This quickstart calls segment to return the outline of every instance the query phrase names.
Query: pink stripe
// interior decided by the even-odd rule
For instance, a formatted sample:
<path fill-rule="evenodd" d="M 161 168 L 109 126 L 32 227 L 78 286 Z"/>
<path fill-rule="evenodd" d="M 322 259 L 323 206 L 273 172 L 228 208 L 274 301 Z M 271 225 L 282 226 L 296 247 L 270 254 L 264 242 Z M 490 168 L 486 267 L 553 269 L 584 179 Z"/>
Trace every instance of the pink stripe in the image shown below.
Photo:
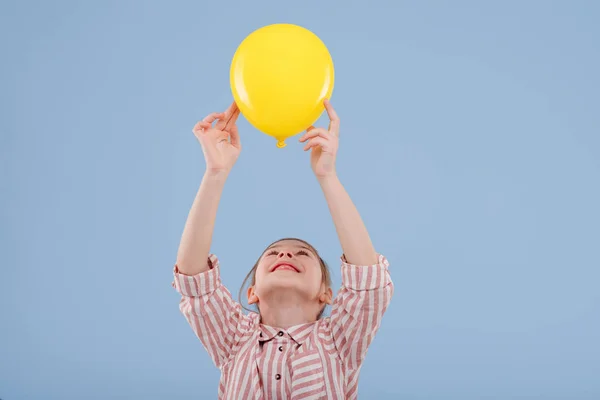
<path fill-rule="evenodd" d="M 214 338 L 215 351 L 222 355 L 221 362 L 225 359 L 229 349 L 225 342 L 228 312 L 234 313 L 236 311 L 230 307 L 229 308 L 227 303 L 219 302 L 215 302 L 215 297 L 214 296 L 209 299 L 205 305 L 207 316 L 206 321 L 209 326 L 211 336 Z"/>

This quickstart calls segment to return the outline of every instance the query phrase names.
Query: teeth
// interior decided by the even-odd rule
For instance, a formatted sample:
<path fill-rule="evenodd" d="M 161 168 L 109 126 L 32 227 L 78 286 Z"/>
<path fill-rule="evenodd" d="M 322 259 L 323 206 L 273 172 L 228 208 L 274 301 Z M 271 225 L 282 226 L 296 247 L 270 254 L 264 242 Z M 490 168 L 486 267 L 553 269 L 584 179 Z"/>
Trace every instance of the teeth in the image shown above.
<path fill-rule="evenodd" d="M 275 270 L 282 269 L 286 270 L 297 271 L 292 266 L 288 265 L 284 265 L 286 264 L 282 265 L 281 265 L 275 268 Z"/>

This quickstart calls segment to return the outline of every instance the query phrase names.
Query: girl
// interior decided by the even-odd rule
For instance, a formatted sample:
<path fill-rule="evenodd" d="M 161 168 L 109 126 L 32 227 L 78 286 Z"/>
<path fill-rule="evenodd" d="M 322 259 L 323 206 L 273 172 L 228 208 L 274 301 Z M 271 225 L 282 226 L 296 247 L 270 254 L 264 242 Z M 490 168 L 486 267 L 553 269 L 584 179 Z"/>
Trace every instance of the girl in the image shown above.
<path fill-rule="evenodd" d="M 343 251 L 341 259 L 342 287 L 334 300 L 327 266 L 313 246 L 299 239 L 281 239 L 270 245 L 262 254 L 246 278 L 252 280 L 247 292 L 248 303 L 257 305 L 258 313 L 244 314 L 242 305 L 234 300 L 219 278 L 220 265 L 216 256 L 209 254 L 215 218 L 224 183 L 241 150 L 236 121 L 240 111 L 234 102 L 225 113 L 214 113 L 197 123 L 193 131 L 201 145 L 206 162 L 206 171 L 185 225 L 174 271 L 174 287 L 181 295 L 180 309 L 221 372 L 218 399 L 356 399 L 360 367 L 394 291 L 385 257 L 376 253 L 359 214 L 336 175 L 335 159 L 338 146 L 339 118 L 327 99 L 325 105 L 330 121 L 329 129 L 310 127 L 300 140 L 311 153 L 311 166 L 327 201 Z M 327 303 L 332 305 L 331 317 L 320 318 Z"/>

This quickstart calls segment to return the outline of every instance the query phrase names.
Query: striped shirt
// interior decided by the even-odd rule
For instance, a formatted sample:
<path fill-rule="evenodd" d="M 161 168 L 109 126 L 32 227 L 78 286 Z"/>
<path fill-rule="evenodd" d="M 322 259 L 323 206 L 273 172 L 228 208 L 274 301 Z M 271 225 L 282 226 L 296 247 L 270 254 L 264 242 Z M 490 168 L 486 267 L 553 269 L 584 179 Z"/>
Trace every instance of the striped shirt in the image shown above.
<path fill-rule="evenodd" d="M 342 256 L 342 286 L 333 303 L 330 317 L 322 318 L 315 322 L 282 329 L 261 324 L 259 315 L 253 312 L 245 314 L 240 304 L 234 301 L 230 293 L 222 284 L 219 273 L 219 263 L 216 256 L 210 255 L 208 270 L 193 276 L 182 275 L 175 265 L 173 286 L 182 296 L 179 308 L 221 372 L 217 398 L 230 400 L 329 399 L 357 399 L 359 373 L 369 345 L 372 341 L 380 325 L 381 319 L 390 302 L 393 291 L 393 285 L 388 272 L 388 260 L 379 254 L 377 264 L 369 266 L 359 266 L 348 264 Z"/>

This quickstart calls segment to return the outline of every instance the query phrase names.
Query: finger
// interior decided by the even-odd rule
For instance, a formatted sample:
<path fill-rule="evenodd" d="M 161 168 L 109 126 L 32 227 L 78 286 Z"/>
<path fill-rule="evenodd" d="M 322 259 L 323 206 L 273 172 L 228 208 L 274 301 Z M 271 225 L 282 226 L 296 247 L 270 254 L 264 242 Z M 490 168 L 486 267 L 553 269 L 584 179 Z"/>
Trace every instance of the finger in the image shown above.
<path fill-rule="evenodd" d="M 242 148 L 241 147 L 241 144 L 239 134 L 237 127 L 233 126 L 230 130 L 230 141 L 231 145 L 238 149 Z"/>
<path fill-rule="evenodd" d="M 233 101 L 224 112 L 225 115 L 227 120 L 228 120 L 232 117 L 233 117 L 237 114 L 239 114 L 239 109 L 235 101 Z"/>
<path fill-rule="evenodd" d="M 200 121 L 194 126 L 193 131 L 194 133 L 203 129 L 209 129 L 211 126 L 211 124 L 207 122 L 201 121 Z"/>
<path fill-rule="evenodd" d="M 218 119 L 223 119 L 225 115 L 223 114 L 225 113 L 216 113 L 216 112 L 210 114 L 203 119 L 202 122 L 205 122 L 211 124 Z"/>
<path fill-rule="evenodd" d="M 312 130 L 316 128 L 312 125 L 307 128 L 305 133 L 299 138 L 299 142 L 303 142 L 305 139 L 305 135 Z"/>
<path fill-rule="evenodd" d="M 226 130 L 229 129 L 236 124 L 238 118 L 240 113 L 240 111 L 235 102 L 232 103 L 232 104 L 226 112 L 226 118 L 227 120 L 225 128 Z"/>
<path fill-rule="evenodd" d="M 314 138 L 318 136 L 327 139 L 329 138 L 329 134 L 328 131 L 323 128 L 318 128 L 310 127 L 307 131 L 298 141 L 303 142 L 309 139 Z"/>
<path fill-rule="evenodd" d="M 328 99 L 324 99 L 324 105 L 328 115 L 329 119 L 330 119 L 329 130 L 331 133 L 337 136 L 339 135 L 339 118 L 336 112 Z"/>
<path fill-rule="evenodd" d="M 311 149 L 311 148 L 320 147 L 324 149 L 328 148 L 329 141 L 326 139 L 321 137 L 317 137 L 312 139 L 305 145 L 304 150 L 305 151 Z"/>
<path fill-rule="evenodd" d="M 224 113 L 224 114 L 228 117 L 232 116 L 234 113 L 239 112 L 239 109 L 235 101 L 233 102 L 232 102 Z"/>

